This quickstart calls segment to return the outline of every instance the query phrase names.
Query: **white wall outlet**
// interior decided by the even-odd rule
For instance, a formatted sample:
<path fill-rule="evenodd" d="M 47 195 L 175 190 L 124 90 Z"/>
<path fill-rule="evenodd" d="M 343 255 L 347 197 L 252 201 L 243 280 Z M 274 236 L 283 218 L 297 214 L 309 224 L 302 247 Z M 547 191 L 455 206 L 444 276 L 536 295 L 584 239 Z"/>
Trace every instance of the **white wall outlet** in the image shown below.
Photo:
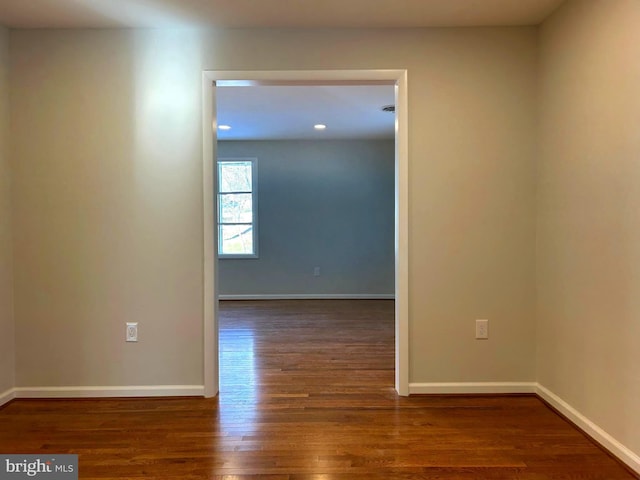
<path fill-rule="evenodd" d="M 129 342 L 137 342 L 138 340 L 138 323 L 136 322 L 127 322 L 126 325 L 126 341 Z"/>
<path fill-rule="evenodd" d="M 313 276 L 320 276 L 320 268 L 319 266 L 315 266 L 313 272 Z"/>
<path fill-rule="evenodd" d="M 488 319 L 476 319 L 476 334 L 475 338 L 478 339 L 488 339 Z"/>

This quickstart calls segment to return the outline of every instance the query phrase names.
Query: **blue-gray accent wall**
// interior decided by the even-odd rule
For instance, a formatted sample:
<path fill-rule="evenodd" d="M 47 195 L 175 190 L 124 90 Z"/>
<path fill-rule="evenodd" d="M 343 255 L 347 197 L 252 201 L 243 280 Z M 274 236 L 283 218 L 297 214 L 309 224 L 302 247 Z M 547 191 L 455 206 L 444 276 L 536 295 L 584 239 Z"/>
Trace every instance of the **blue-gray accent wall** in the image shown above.
<path fill-rule="evenodd" d="M 259 259 L 221 259 L 218 263 L 218 278 L 221 295 L 311 295 L 392 295 L 394 291 L 394 140 L 321 140 L 313 141 L 218 141 L 218 158 L 254 157 L 258 159 L 258 237 Z M 320 268 L 320 276 L 314 276 L 315 267 Z"/>

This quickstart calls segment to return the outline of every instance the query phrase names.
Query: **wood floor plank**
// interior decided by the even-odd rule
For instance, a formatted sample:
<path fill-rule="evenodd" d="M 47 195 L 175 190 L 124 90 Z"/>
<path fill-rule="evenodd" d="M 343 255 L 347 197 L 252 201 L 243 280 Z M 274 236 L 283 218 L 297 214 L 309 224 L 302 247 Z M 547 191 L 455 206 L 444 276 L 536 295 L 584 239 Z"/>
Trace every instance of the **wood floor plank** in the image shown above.
<path fill-rule="evenodd" d="M 81 479 L 355 480 L 454 479 L 520 479 L 629 480 L 635 476 L 534 396 L 426 396 L 398 397 L 393 390 L 394 346 L 393 301 L 322 301 L 220 302 L 220 394 L 216 399 L 180 398 L 51 400 L 15 400 L 0 410 L 0 453 L 79 453 Z"/>

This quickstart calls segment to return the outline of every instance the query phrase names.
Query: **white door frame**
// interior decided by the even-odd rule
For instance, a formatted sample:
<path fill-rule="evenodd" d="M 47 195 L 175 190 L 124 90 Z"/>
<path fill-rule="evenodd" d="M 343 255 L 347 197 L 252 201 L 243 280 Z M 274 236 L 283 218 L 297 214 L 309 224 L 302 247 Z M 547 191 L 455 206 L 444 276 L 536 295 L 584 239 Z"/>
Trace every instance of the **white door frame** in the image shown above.
<path fill-rule="evenodd" d="M 216 255 L 215 248 L 215 193 L 214 186 L 217 128 L 215 101 L 215 85 L 221 82 L 252 84 L 301 84 L 312 85 L 377 83 L 395 85 L 396 108 L 395 179 L 395 388 L 399 395 L 405 396 L 409 394 L 408 261 L 408 115 L 407 70 L 306 70 L 302 71 L 204 71 L 202 76 L 203 148 L 203 220 L 204 232 L 203 310 L 204 392 L 206 397 L 215 396 L 219 391 L 218 348 Z"/>

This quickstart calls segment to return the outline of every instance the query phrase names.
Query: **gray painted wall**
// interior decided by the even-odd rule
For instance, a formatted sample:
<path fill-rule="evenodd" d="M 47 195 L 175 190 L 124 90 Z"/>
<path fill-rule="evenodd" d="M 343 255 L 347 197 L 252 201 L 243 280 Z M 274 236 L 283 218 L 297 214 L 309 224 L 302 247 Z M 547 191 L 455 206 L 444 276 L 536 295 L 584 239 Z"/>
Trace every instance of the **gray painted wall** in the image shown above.
<path fill-rule="evenodd" d="M 222 141 L 218 143 L 218 157 L 256 157 L 258 161 L 258 203 L 259 259 L 220 259 L 219 264 L 220 295 L 243 295 L 394 294 L 394 140 L 324 141 Z M 320 267 L 320 276 L 313 276 L 314 267 Z"/>
<path fill-rule="evenodd" d="M 9 66 L 9 36 L 7 30 L 0 26 L 0 398 L 5 391 L 14 387 L 15 359 L 13 304 L 13 298 L 12 249 L 11 244 L 12 238 L 11 225 L 10 170 L 7 143 L 7 135 L 9 120 L 8 76 Z"/>
<path fill-rule="evenodd" d="M 596 435 L 609 435 L 615 439 L 613 453 L 625 455 L 640 473 L 640 350 L 637 345 L 640 334 L 640 209 L 640 145 L 638 136 L 640 65 L 640 1 L 568 1 L 545 22 L 540 30 L 539 99 L 540 110 L 539 137 L 541 147 L 537 167 L 537 381 L 593 423 Z M 629 449 L 626 454 L 620 444 Z"/>
<path fill-rule="evenodd" d="M 535 380 L 535 218 L 538 27 L 510 28 L 358 29 L 74 30 L 14 30 L 10 33 L 12 212 L 15 323 L 16 383 L 19 387 L 66 386 L 202 385 L 203 363 L 202 71 L 407 69 L 409 81 L 408 165 L 409 347 L 410 381 L 415 385 L 442 382 L 518 382 Z M 480 343 L 472 337 L 475 318 L 489 318 L 492 340 Z M 140 342 L 133 344 L 124 342 L 124 323 L 140 320 Z"/>

